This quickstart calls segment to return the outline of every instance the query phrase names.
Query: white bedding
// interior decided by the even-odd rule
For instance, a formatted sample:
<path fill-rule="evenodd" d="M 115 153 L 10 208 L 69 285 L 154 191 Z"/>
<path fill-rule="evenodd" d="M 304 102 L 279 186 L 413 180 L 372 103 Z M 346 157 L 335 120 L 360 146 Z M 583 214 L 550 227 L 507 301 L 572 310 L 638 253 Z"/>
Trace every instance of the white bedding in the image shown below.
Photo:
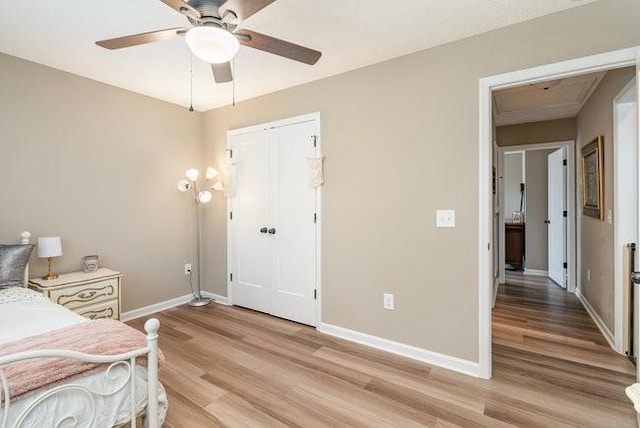
<path fill-rule="evenodd" d="M 41 294 L 29 289 L 18 287 L 12 287 L 7 289 L 0 289 L 0 345 L 23 338 L 43 333 L 75 324 L 91 322 L 89 320 L 59 305 L 55 304 Z M 70 418 L 59 427 L 73 426 L 84 427 L 88 426 L 103 427 L 112 427 L 123 423 L 130 419 L 130 385 L 127 385 L 116 393 L 105 397 L 95 395 L 95 424 L 89 425 L 92 413 L 89 399 L 85 393 L 73 390 L 56 394 L 37 407 L 21 427 L 37 428 L 54 426 L 55 422 L 71 415 L 75 417 L 76 426 Z M 107 378 L 104 372 L 97 373 L 82 377 L 74 378 L 70 383 L 84 386 L 92 390 L 107 393 L 117 390 L 127 376 L 125 367 L 116 367 L 112 379 Z M 146 405 L 147 372 L 145 367 L 136 366 L 136 412 L 142 411 Z M 8 427 L 12 427 L 14 422 L 24 410 L 45 392 L 39 391 L 33 394 L 11 403 L 9 410 Z M 166 410 L 166 395 L 160 384 L 159 400 L 163 421 Z M 0 408 L 0 424 L 5 410 Z"/>

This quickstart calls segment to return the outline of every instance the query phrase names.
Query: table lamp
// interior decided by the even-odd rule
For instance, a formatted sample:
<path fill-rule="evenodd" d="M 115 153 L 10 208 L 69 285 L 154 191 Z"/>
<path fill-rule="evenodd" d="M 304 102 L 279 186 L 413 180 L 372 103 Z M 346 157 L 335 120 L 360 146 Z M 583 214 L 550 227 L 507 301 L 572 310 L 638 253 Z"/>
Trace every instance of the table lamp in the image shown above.
<path fill-rule="evenodd" d="M 60 237 L 38 237 L 37 252 L 37 256 L 40 258 L 48 258 L 48 274 L 41 279 L 46 280 L 50 280 L 57 279 L 58 275 L 54 274 L 52 270 L 52 258 L 62 256 L 62 252 L 61 239 Z"/>

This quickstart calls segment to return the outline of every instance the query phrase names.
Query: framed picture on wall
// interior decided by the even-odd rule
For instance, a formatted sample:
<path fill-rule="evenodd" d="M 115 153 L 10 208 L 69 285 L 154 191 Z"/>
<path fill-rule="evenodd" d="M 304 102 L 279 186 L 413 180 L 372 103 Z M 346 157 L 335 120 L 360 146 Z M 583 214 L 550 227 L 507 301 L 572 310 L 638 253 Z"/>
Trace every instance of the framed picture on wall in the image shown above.
<path fill-rule="evenodd" d="M 582 148 L 582 207 L 583 215 L 588 216 L 604 220 L 604 209 L 603 202 L 604 198 L 603 177 L 603 137 L 599 136 Z"/>

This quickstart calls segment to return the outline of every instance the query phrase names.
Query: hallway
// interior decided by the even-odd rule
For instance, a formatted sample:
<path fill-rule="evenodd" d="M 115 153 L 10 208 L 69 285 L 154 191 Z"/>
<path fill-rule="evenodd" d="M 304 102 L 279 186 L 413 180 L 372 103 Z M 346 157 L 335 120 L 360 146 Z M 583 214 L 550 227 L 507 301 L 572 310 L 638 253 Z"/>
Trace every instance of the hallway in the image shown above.
<path fill-rule="evenodd" d="M 510 407 L 508 402 L 502 405 L 503 419 L 515 424 L 548 426 L 579 425 L 630 427 L 636 426 L 632 405 L 625 395 L 624 388 L 633 383 L 635 378 L 635 368 L 627 359 L 612 350 L 577 298 L 559 287 L 546 277 L 526 276 L 519 272 L 507 272 L 506 284 L 500 286 L 493 314 L 493 381 L 520 384 L 528 390 L 526 402 L 531 405 L 528 409 Z M 528 410 L 531 419 L 523 418 L 523 410 Z M 510 413 L 519 419 L 509 419 Z M 548 403 L 551 396 L 554 403 Z M 518 391 L 514 391 L 514 397 L 518 395 Z"/>

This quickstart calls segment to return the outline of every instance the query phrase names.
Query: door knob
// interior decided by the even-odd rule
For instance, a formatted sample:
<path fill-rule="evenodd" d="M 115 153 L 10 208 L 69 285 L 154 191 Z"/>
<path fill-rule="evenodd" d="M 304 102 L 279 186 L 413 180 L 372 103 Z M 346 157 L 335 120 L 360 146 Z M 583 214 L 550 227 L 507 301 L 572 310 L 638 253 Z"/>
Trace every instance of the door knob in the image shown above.
<path fill-rule="evenodd" d="M 269 230 L 268 228 L 268 233 L 274 235 L 276 233 L 276 229 L 274 228 L 270 228 Z"/>
<path fill-rule="evenodd" d="M 264 234 L 268 232 L 268 229 L 265 227 L 263 227 L 259 230 L 261 231 L 259 232 Z"/>
<path fill-rule="evenodd" d="M 637 272 L 632 272 L 631 277 L 632 282 L 636 284 L 640 284 L 640 272 L 636 271 Z"/>

